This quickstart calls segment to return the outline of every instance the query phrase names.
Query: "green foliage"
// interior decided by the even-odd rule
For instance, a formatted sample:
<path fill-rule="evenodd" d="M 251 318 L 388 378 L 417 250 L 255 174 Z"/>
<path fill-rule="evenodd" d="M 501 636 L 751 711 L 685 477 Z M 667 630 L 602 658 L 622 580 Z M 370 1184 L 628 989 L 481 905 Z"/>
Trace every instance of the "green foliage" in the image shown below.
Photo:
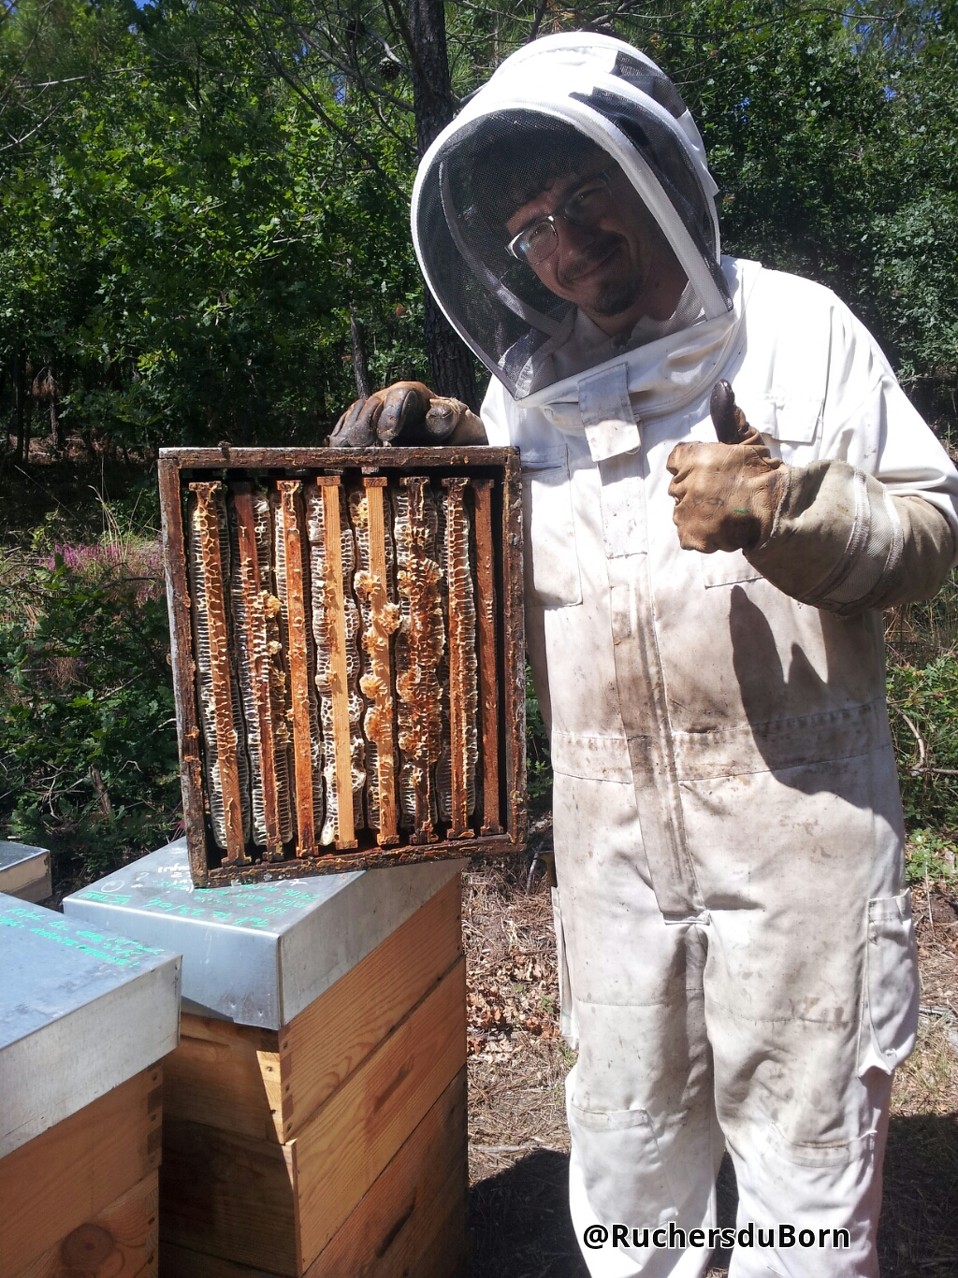
<path fill-rule="evenodd" d="M 409 244 L 407 213 L 416 146 L 415 49 L 400 7 L 272 0 L 260 6 L 163 0 L 137 8 L 129 0 L 26 0 L 9 10 L 0 28 L 0 409 L 11 426 L 35 411 L 28 384 L 41 369 L 53 369 L 67 431 L 130 449 L 187 442 L 320 440 L 355 394 L 348 326 L 353 307 L 363 324 L 373 381 L 426 374 L 421 287 Z M 447 45 L 455 92 L 464 96 L 488 77 L 490 67 L 534 35 L 580 27 L 612 31 L 644 48 L 674 76 L 700 125 L 720 187 L 725 247 L 830 283 L 873 327 L 928 413 L 953 416 L 958 352 L 958 276 L 953 269 L 958 187 L 958 35 L 951 6 L 837 10 L 756 0 L 700 0 L 608 9 L 590 2 L 558 10 L 524 0 L 507 8 L 447 6 Z"/>
<path fill-rule="evenodd" d="M 335 136 L 275 74 L 264 72 L 261 52 L 240 21 L 230 25 L 219 8 L 164 4 L 117 25 L 118 3 L 97 7 L 96 66 L 62 90 L 57 115 L 0 155 L 0 216 L 6 233 L 0 240 L 0 362 L 6 367 L 53 368 L 60 387 L 64 422 L 71 432 L 129 448 L 193 442 L 320 442 L 355 391 L 350 361 L 349 314 L 354 305 L 365 323 L 375 376 L 395 376 L 422 362 L 405 195 L 412 177 L 399 131 L 378 133 L 326 90 L 326 116 L 345 132 L 366 133 L 367 164 L 346 163 Z M 59 8 L 78 52 L 93 54 L 89 7 L 80 0 L 61 0 Z M 45 76 L 46 45 L 24 53 L 36 77 Z M 0 39 L 29 21 L 18 10 L 0 32 Z"/>
<path fill-rule="evenodd" d="M 954 871 L 954 854 L 958 844 L 958 631 L 958 577 L 953 575 L 933 600 L 907 605 L 891 613 L 886 628 L 888 659 L 887 696 L 908 837 L 908 873 L 914 882 L 928 878 L 947 881 Z"/>
<path fill-rule="evenodd" d="M 929 828 L 919 828 L 910 832 L 906 852 L 906 867 L 909 883 L 922 885 L 937 884 L 952 892 L 958 889 L 958 871 L 956 867 L 954 839 L 944 838 Z"/>
<path fill-rule="evenodd" d="M 527 788 L 530 810 L 533 816 L 548 812 L 551 806 L 553 784 L 548 732 L 545 726 L 528 666 L 526 672 L 526 741 L 527 763 Z"/>
<path fill-rule="evenodd" d="M 907 826 L 910 830 L 932 827 L 953 842 L 958 839 L 958 658 L 953 650 L 947 650 L 924 665 L 898 664 L 890 666 L 888 678 L 888 698 Z"/>
<path fill-rule="evenodd" d="M 0 586 L 0 819 L 9 837 L 53 848 L 57 877 L 97 877 L 130 856 L 152 849 L 173 834 L 179 806 L 178 766 L 171 680 L 167 664 L 168 632 L 165 603 L 157 582 L 158 557 L 156 544 L 112 544 L 90 547 L 63 547 L 45 562 L 7 564 Z"/>
<path fill-rule="evenodd" d="M 883 137 L 876 168 L 886 187 L 863 234 L 863 249 L 879 315 L 879 322 L 895 357 L 899 375 L 927 414 L 955 421 L 958 372 L 958 274 L 954 269 L 955 237 L 958 232 L 958 84 L 954 69 L 958 58 L 958 31 L 943 29 L 944 12 L 923 30 L 920 55 L 899 59 L 889 86 L 888 110 L 891 128 Z"/>

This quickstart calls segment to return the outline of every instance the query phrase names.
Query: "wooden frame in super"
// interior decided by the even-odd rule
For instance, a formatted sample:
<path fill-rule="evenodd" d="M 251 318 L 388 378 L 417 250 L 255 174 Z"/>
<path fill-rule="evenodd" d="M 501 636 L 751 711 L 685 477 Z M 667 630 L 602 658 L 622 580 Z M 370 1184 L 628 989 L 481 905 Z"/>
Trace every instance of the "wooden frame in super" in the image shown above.
<path fill-rule="evenodd" d="M 218 886 L 482 854 L 495 855 L 522 850 L 525 844 L 525 682 L 521 547 L 521 486 L 517 451 L 490 447 L 373 448 L 360 450 L 313 448 L 224 448 L 218 449 L 161 449 L 158 468 L 185 829 L 193 881 L 198 886 Z M 469 791 L 475 806 L 467 814 L 464 804 L 465 783 L 452 765 L 451 811 L 435 822 L 418 810 L 414 821 L 391 814 L 389 799 L 378 826 L 353 821 L 352 804 L 340 804 L 334 838 L 321 842 L 309 800 L 309 786 L 319 784 L 304 763 L 309 725 L 295 707 L 295 691 L 284 719 L 288 722 L 292 829 L 257 839 L 240 833 L 230 792 L 237 784 L 233 774 L 217 773 L 217 821 L 215 838 L 203 724 L 228 714 L 228 689 L 213 708 L 200 704 L 196 621 L 191 595 L 189 504 L 216 494 L 259 492 L 312 493 L 317 510 L 326 502 L 328 544 L 335 549 L 334 522 L 347 492 L 369 494 L 381 503 L 385 488 L 414 492 L 416 484 L 450 503 L 443 516 L 449 528 L 455 502 L 467 505 L 475 626 L 471 698 L 466 704 L 456 694 L 455 619 L 447 599 L 449 688 L 445 722 L 453 738 L 471 731 L 479 762 Z M 219 610 L 204 642 L 215 649 L 234 645 L 237 623 L 225 588 L 213 600 Z M 296 682 L 297 653 L 310 642 L 308 624 L 284 630 L 285 680 Z M 341 749 L 326 778 L 348 794 L 349 753 Z M 331 636 L 342 635 L 333 591 L 324 593 Z M 338 731 L 346 721 L 343 694 L 333 706 Z M 269 771 L 267 754 L 261 750 L 258 775 Z M 335 651 L 331 685 L 338 685 Z"/>

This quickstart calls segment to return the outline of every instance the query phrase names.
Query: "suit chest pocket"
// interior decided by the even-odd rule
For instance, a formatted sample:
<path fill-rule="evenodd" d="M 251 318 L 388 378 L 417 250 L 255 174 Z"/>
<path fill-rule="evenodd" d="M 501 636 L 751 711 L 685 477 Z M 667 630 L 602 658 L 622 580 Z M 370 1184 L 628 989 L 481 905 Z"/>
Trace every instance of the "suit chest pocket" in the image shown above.
<path fill-rule="evenodd" d="M 527 603 L 547 608 L 562 608 L 582 603 L 582 596 L 568 459 L 565 448 L 522 453 L 523 514 L 525 531 L 524 556 L 524 580 Z"/>
<path fill-rule="evenodd" d="M 730 586 L 757 580 L 761 577 L 761 573 L 749 563 L 741 551 L 728 552 L 717 551 L 712 554 L 699 554 L 703 583 L 707 589 L 722 586 Z"/>

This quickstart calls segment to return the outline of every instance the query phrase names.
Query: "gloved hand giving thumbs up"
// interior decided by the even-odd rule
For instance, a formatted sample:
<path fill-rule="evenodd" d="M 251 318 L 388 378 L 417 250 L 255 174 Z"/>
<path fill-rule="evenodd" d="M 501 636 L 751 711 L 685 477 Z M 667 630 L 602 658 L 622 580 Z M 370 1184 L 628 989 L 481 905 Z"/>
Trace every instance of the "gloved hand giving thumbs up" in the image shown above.
<path fill-rule="evenodd" d="M 749 426 L 741 409 L 737 408 L 729 382 L 719 381 L 710 398 L 710 414 L 720 443 L 680 443 L 673 448 L 665 465 L 674 477 L 668 489 L 676 504 L 673 515 L 682 548 L 708 553 L 752 549 L 763 544 L 771 533 L 774 519 L 787 487 L 788 470 L 778 458 L 772 457 L 759 432 Z"/>

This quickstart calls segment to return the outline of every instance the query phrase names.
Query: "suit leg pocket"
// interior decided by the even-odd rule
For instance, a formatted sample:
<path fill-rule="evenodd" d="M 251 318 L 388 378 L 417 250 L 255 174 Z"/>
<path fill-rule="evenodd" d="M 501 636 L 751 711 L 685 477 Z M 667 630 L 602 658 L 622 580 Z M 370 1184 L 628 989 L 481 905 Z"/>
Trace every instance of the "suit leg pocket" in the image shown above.
<path fill-rule="evenodd" d="M 872 1067 L 889 1074 L 910 1054 L 916 1040 L 919 996 L 916 945 L 911 909 L 910 894 L 907 890 L 898 896 L 871 900 L 868 904 L 867 938 L 858 1051 L 858 1072 L 860 1076 Z"/>
<path fill-rule="evenodd" d="M 626 1222 L 653 1225 L 676 1218 L 675 1199 L 658 1142 L 649 1115 L 645 1110 L 599 1111 L 584 1109 L 570 1100 L 567 1107 L 569 1128 L 590 1207 L 601 1222 Z"/>

